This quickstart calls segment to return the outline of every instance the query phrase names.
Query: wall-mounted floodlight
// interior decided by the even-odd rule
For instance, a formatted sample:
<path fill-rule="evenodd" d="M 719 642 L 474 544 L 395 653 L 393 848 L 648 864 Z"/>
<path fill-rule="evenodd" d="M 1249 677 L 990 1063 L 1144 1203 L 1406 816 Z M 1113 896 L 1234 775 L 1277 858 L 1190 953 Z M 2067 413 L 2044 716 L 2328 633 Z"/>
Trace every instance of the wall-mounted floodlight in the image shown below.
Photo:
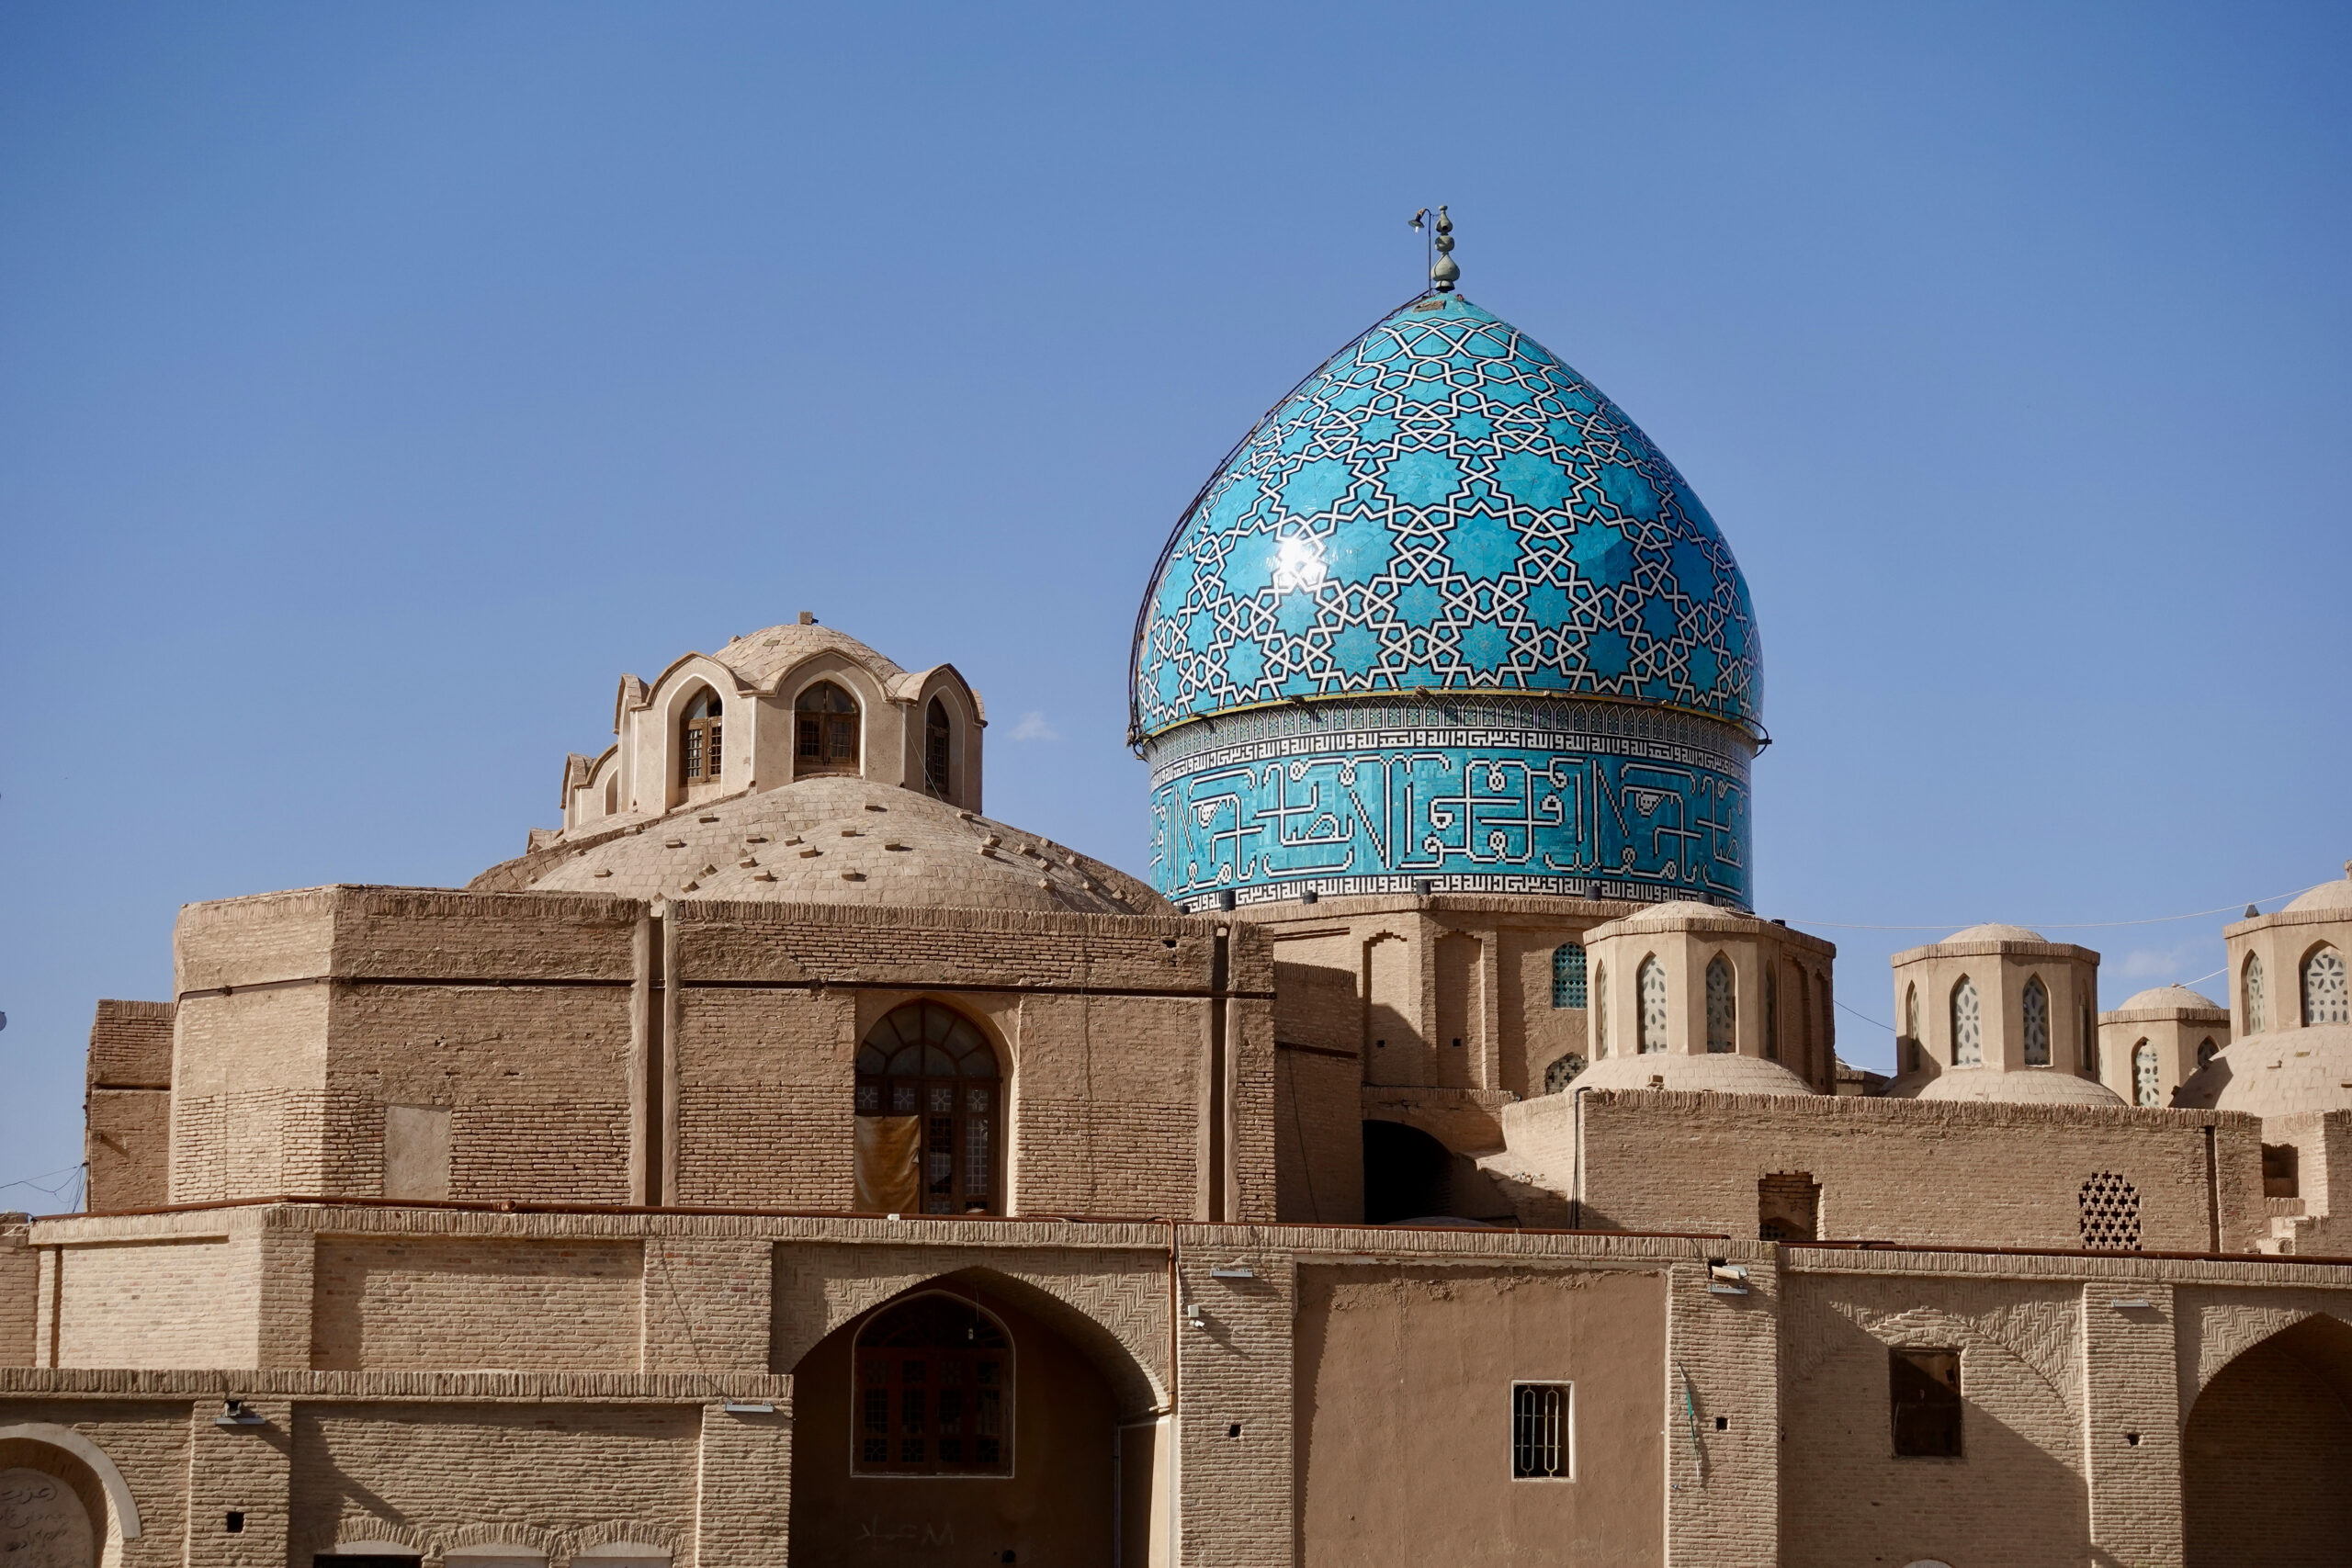
<path fill-rule="evenodd" d="M 222 1413 L 213 1419 L 217 1427 L 232 1427 L 266 1425 L 266 1417 L 250 1408 L 243 1401 L 237 1399 L 224 1399 Z"/>
<path fill-rule="evenodd" d="M 1709 1293 L 1731 1295 L 1745 1295 L 1749 1293 L 1748 1270 L 1746 1266 L 1732 1264 L 1720 1260 L 1709 1260 Z"/>
<path fill-rule="evenodd" d="M 775 1414 L 775 1407 L 772 1401 L 742 1401 L 729 1399 L 722 1406 L 724 1413 L 740 1416 L 772 1415 Z"/>
<path fill-rule="evenodd" d="M 1254 1280 L 1256 1276 L 1253 1269 L 1246 1264 L 1237 1263 L 1211 1267 L 1210 1278 L 1225 1280 Z"/>

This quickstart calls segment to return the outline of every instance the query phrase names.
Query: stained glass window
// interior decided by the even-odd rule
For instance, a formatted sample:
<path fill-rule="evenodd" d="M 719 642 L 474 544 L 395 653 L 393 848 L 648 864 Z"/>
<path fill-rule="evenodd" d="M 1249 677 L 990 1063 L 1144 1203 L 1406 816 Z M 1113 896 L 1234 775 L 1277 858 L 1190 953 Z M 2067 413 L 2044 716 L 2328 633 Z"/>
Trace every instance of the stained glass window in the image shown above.
<path fill-rule="evenodd" d="M 1980 1065 L 1982 1042 L 1979 996 L 1972 979 L 1963 976 L 1955 987 L 1951 997 L 1952 1066 L 1970 1066 Z"/>
<path fill-rule="evenodd" d="M 1580 944 L 1567 942 L 1555 949 L 1552 959 L 1552 1004 L 1555 1009 L 1584 1009 L 1587 1005 L 1587 952 Z"/>
<path fill-rule="evenodd" d="M 1736 997 L 1733 969 L 1725 956 L 1718 953 L 1710 963 L 1705 974 L 1706 994 L 1707 1050 L 1717 1054 L 1733 1052 L 1736 1047 Z"/>
<path fill-rule="evenodd" d="M 1645 1054 L 1661 1053 L 1667 1049 L 1668 985 L 1663 966 L 1653 954 L 1644 960 L 1637 973 L 1637 978 L 1641 1008 L 1639 1050 Z"/>
<path fill-rule="evenodd" d="M 2028 1066 L 2045 1066 L 2051 1065 L 2051 1010 L 2048 991 L 2040 977 L 2030 978 L 2022 995 L 2023 1061 Z"/>
<path fill-rule="evenodd" d="M 2302 970 L 2302 1010 L 2304 1025 L 2352 1022 L 2352 996 L 2347 995 L 2347 973 L 2344 958 L 2333 947 L 2322 947 L 2305 960 Z"/>

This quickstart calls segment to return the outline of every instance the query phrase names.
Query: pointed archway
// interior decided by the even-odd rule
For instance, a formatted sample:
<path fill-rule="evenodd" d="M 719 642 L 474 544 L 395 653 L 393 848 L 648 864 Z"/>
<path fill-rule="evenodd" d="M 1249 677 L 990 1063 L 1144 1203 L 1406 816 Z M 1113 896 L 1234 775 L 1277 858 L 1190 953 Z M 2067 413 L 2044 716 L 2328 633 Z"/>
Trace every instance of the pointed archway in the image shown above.
<path fill-rule="evenodd" d="M 2352 1324 L 2316 1314 L 2254 1345 L 2213 1375 L 2190 1410 L 2182 1448 L 2182 1487 L 2187 1568 L 2225 1568 L 2256 1560 L 2269 1568 L 2316 1568 L 2343 1562 L 2346 1540 L 2352 1540 L 2352 1492 L 2343 1482 L 2352 1472 Z"/>

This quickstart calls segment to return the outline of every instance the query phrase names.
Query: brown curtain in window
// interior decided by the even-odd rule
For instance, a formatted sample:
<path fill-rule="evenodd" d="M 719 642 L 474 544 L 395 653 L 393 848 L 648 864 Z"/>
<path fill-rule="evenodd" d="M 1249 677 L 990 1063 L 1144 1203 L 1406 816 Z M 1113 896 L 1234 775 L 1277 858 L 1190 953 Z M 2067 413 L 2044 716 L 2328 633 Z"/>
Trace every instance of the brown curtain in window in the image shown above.
<path fill-rule="evenodd" d="M 919 1158 L 922 1120 L 919 1116 L 855 1116 L 855 1211 L 869 1213 L 919 1213 L 922 1206 Z"/>

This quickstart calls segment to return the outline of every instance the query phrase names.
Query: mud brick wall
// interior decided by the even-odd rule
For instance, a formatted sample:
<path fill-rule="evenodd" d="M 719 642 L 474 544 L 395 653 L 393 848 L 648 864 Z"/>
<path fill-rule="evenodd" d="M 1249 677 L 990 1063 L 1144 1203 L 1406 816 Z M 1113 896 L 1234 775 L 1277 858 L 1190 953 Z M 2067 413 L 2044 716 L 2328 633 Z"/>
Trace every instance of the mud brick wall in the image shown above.
<path fill-rule="evenodd" d="M 322 1370 L 637 1370 L 640 1360 L 644 1294 L 641 1243 L 604 1241 L 520 1241 L 503 1238 L 432 1239 L 326 1236 L 317 1241 L 311 1365 Z"/>
<path fill-rule="evenodd" d="M 2142 1248 L 2203 1252 L 2211 1245 L 2206 1128 L 2212 1127 L 2222 1250 L 2250 1250 L 2261 1220 L 2257 1121 L 2236 1113 L 1884 1100 L 1856 1098 L 1709 1095 L 1663 1091 L 1597 1091 L 1579 1097 L 1562 1095 L 1508 1108 L 1503 1116 L 1512 1153 L 1563 1193 L 1572 1189 L 1575 1100 L 1582 1099 L 1585 1224 L 1593 1226 L 1757 1235 L 1758 1179 L 1771 1173 L 1805 1171 L 1820 1183 L 1823 1236 L 1897 1240 L 1912 1244 L 2081 1247 L 2081 1187 L 2097 1172 L 2121 1174 L 2139 1192 Z"/>

